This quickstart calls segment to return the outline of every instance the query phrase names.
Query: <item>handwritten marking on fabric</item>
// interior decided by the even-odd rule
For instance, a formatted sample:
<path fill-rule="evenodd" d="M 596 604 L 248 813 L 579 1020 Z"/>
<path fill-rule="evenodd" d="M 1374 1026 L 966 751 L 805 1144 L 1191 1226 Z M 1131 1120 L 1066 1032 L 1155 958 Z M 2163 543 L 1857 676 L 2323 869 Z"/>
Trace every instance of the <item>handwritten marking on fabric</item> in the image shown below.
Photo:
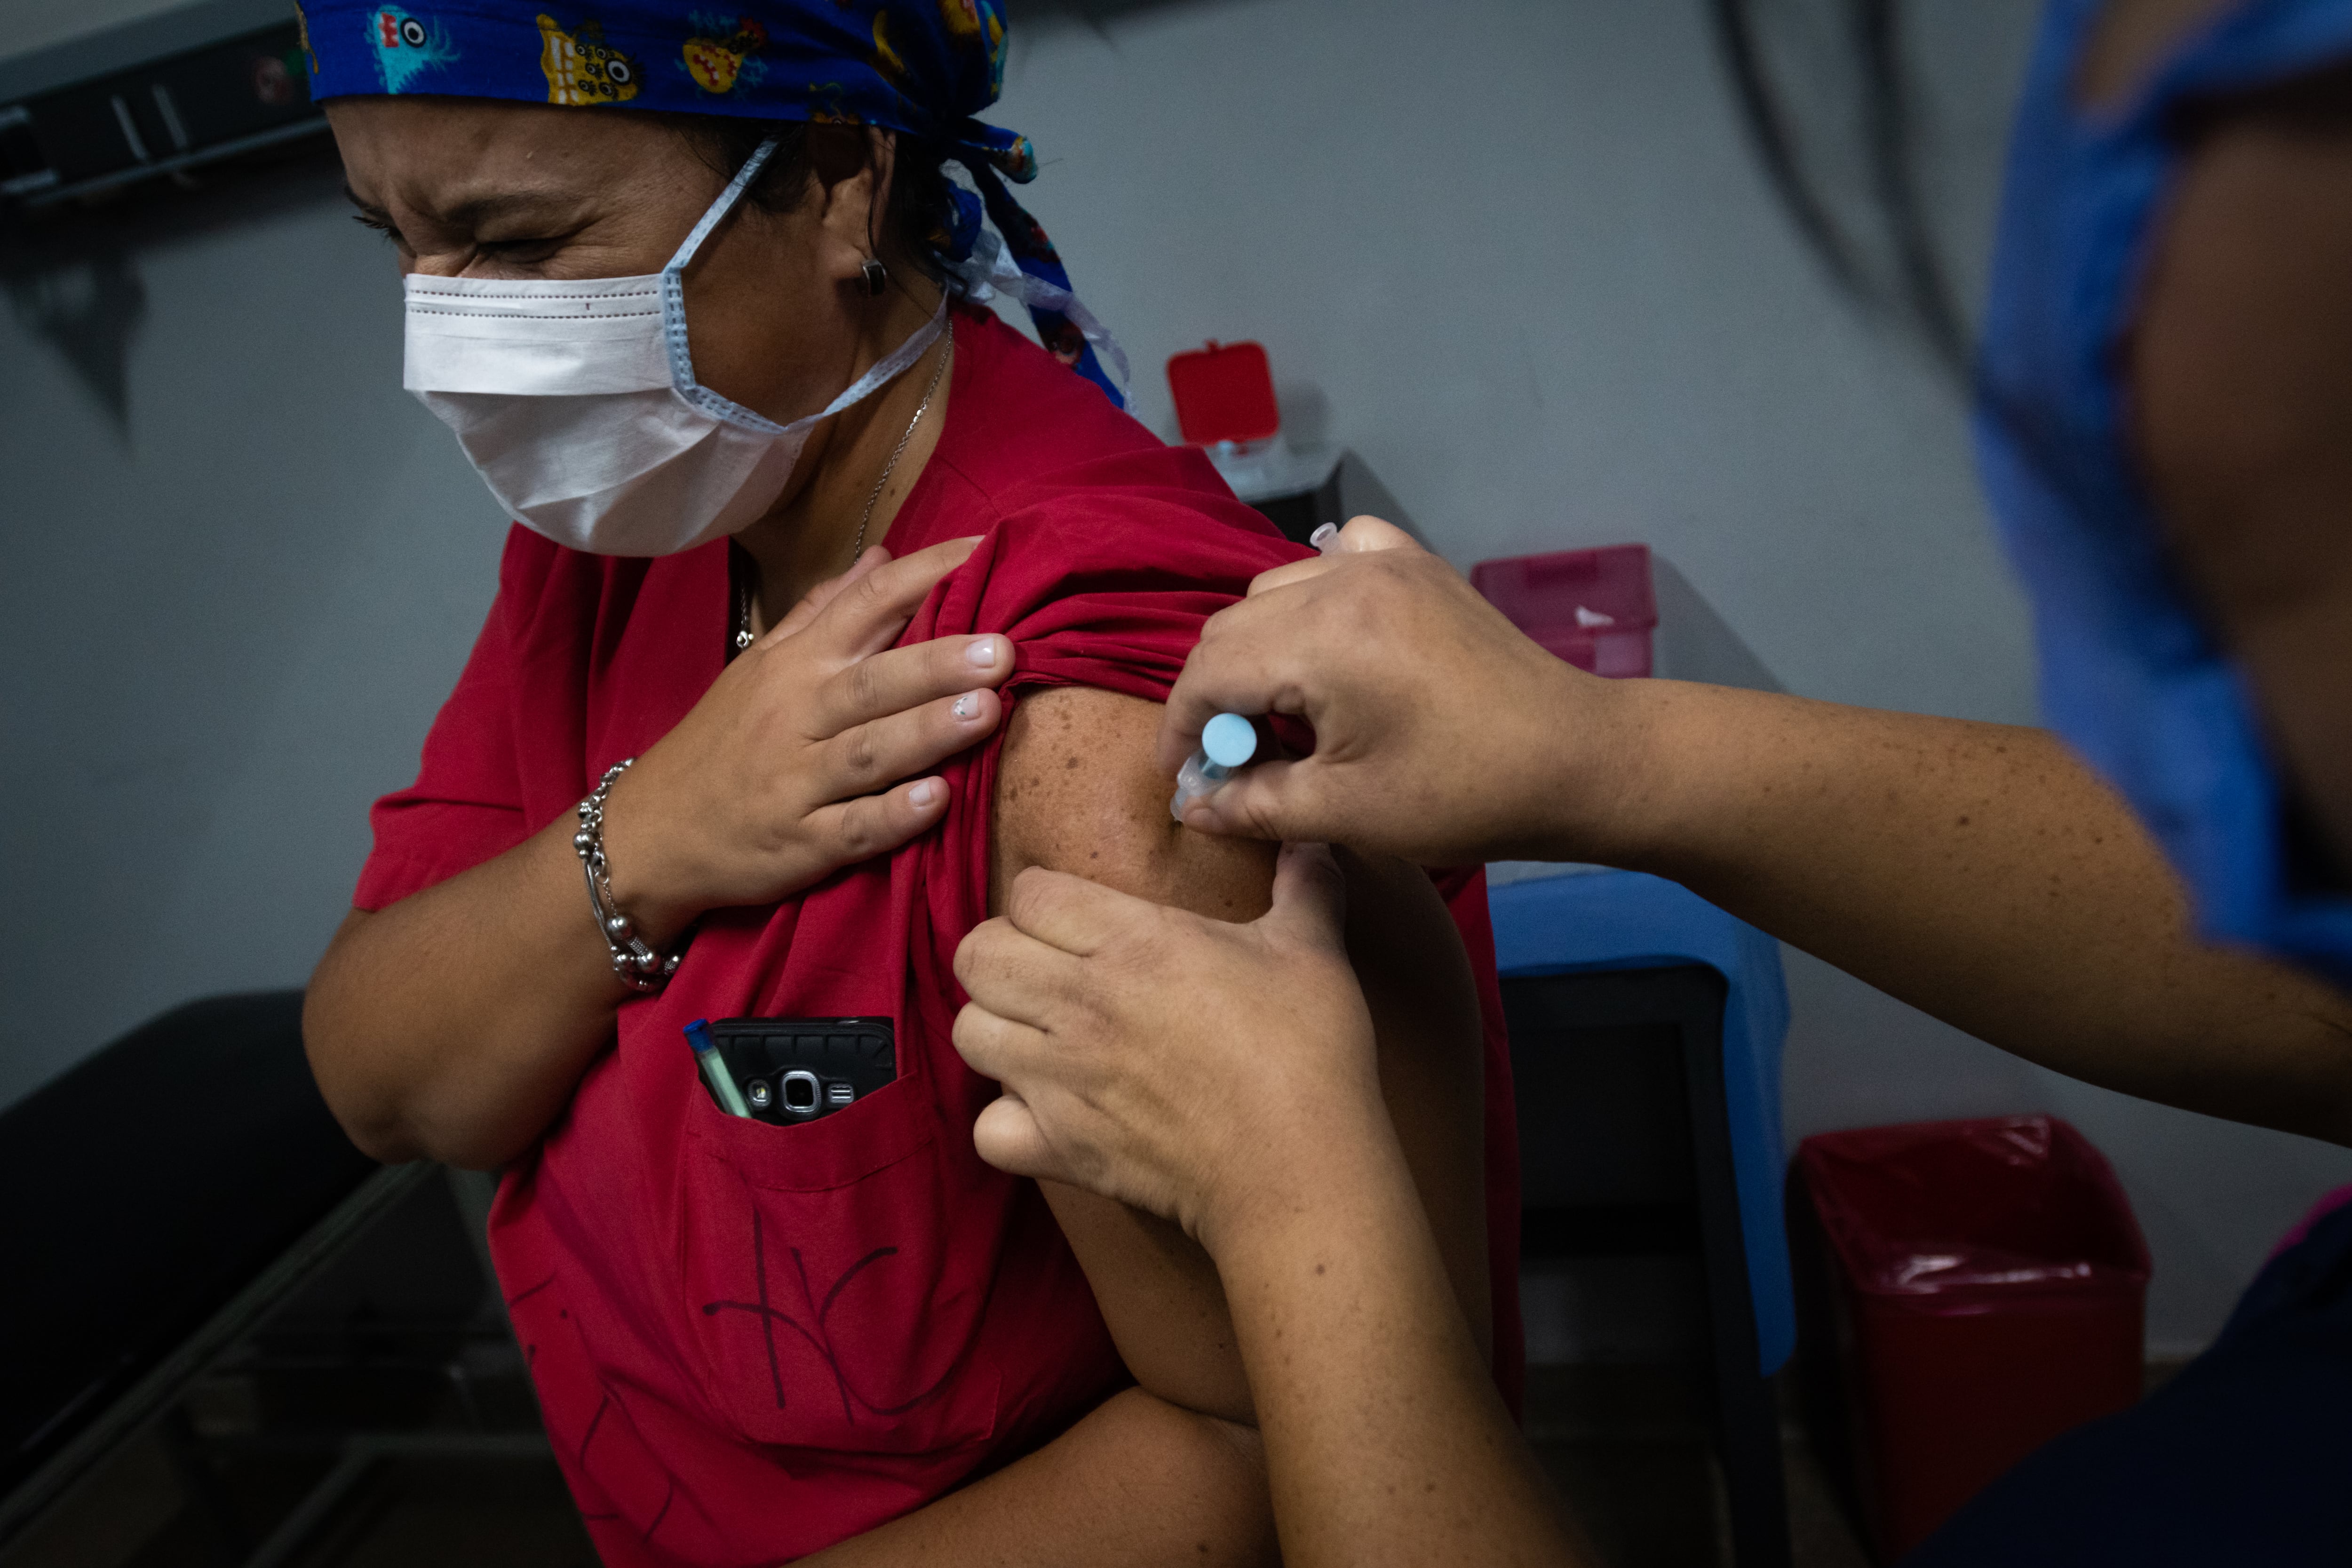
<path fill-rule="evenodd" d="M 541 1405 L 551 1438 L 569 1454 L 568 1473 L 583 1521 L 593 1526 L 619 1526 L 648 1546 L 671 1515 L 679 1492 L 676 1474 L 656 1460 L 621 1392 L 598 1371 L 588 1373 L 597 1401 L 573 1438 L 561 1407 Z M 540 1331 L 552 1330 L 560 1335 L 578 1332 L 568 1307 L 556 1306 L 553 1323 L 542 1316 L 551 1303 L 543 1300 L 531 1313 L 517 1314 L 515 1310 L 556 1287 L 559 1275 L 551 1271 L 538 1281 L 504 1298 L 525 1352 L 527 1368 L 536 1376 L 541 1355 Z M 663 1484 L 663 1494 L 656 1504 L 643 1489 L 656 1479 Z M 622 1500 L 624 1490 L 638 1494 L 634 1509 Z"/>
<path fill-rule="evenodd" d="M 801 1248 L 788 1247 L 803 1305 L 814 1327 L 772 1304 L 770 1294 L 761 1218 L 756 1208 L 752 1214 L 752 1252 L 758 1298 L 756 1301 L 717 1300 L 702 1304 L 703 1314 L 713 1317 L 729 1310 L 753 1313 L 759 1320 L 777 1409 L 786 1408 L 787 1398 L 775 1344 L 775 1327 L 780 1324 L 801 1335 L 824 1362 L 835 1384 L 845 1422 L 856 1423 L 854 1405 L 873 1415 L 886 1417 L 906 1414 L 940 1394 L 955 1369 L 951 1367 L 930 1384 L 902 1404 L 880 1405 L 854 1388 L 842 1366 L 827 1320 L 845 1287 L 870 1267 L 900 1254 L 897 1246 L 875 1248 L 846 1268 L 826 1291 L 821 1304 L 814 1296 Z"/>

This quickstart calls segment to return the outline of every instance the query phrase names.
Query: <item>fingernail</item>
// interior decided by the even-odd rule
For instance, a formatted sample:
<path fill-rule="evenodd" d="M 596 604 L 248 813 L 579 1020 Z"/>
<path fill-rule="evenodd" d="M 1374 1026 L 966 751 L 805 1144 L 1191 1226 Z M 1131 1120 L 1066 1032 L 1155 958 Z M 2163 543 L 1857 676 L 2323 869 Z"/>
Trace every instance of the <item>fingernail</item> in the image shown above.
<path fill-rule="evenodd" d="M 936 781 L 925 781 L 916 784 L 909 792 L 909 803 L 917 807 L 928 807 L 940 796 L 940 785 Z"/>
<path fill-rule="evenodd" d="M 952 715 L 959 720 L 969 721 L 978 716 L 981 705 L 978 693 L 967 693 L 956 700 L 951 708 Z"/>
<path fill-rule="evenodd" d="M 982 668 L 992 668 L 998 661 L 999 655 L 997 639 L 992 637 L 980 638 L 967 647 L 966 658 L 972 666 Z"/>

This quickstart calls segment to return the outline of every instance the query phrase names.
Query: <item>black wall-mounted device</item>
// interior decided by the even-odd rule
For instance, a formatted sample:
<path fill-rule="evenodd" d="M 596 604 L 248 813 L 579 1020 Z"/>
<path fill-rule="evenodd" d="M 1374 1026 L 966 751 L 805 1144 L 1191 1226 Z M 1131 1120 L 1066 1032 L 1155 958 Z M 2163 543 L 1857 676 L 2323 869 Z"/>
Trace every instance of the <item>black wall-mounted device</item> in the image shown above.
<path fill-rule="evenodd" d="M 195 169 L 325 132 L 322 110 L 310 100 L 298 27 L 281 5 L 244 0 L 209 0 L 0 61 L 0 206 L 27 212 L 100 196 L 145 181 L 172 177 L 184 184 Z"/>

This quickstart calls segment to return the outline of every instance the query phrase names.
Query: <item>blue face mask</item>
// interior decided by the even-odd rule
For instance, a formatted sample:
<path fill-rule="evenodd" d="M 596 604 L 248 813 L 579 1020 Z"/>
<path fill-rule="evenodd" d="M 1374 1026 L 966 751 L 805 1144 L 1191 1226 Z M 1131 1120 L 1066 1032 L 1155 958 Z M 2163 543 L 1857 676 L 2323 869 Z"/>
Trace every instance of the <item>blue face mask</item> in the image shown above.
<path fill-rule="evenodd" d="M 2116 365 L 2179 153 L 2165 121 L 2181 100 L 2246 89 L 2352 55 L 2352 0 L 2251 0 L 2191 38 L 2118 110 L 2086 116 L 2074 103 L 2075 71 L 2099 0 L 2056 0 L 2048 12 L 2014 132 L 1981 358 L 1978 443 L 1985 487 L 2035 605 L 2045 719 L 2117 787 L 2151 828 L 2191 889 L 2200 927 L 2210 939 L 2285 955 L 2352 986 L 2352 897 L 2305 886 L 2290 845 L 2288 796 L 2267 749 L 2245 679 L 2195 614 L 2162 550 L 2157 521 L 2137 474 Z"/>

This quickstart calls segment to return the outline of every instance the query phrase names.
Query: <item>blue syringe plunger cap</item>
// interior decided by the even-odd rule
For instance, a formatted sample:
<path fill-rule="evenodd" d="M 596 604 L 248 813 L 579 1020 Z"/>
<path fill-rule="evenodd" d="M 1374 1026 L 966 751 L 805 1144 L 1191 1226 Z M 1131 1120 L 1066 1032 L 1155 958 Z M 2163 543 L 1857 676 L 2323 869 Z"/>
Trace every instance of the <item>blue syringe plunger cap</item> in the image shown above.
<path fill-rule="evenodd" d="M 1237 713 L 1224 712 L 1213 716 L 1205 725 L 1201 737 L 1202 751 L 1211 762 L 1226 768 L 1239 767 L 1248 763 L 1255 755 L 1258 738 L 1255 727 L 1247 718 Z"/>

